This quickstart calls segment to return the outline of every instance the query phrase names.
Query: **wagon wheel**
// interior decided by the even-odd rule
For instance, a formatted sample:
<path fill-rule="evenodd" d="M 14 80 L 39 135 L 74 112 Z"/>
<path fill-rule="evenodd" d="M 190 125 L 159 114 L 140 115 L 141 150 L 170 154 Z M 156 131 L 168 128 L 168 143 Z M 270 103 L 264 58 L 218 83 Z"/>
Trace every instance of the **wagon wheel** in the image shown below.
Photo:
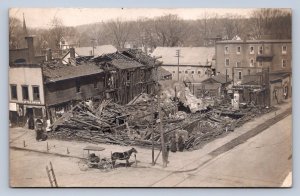
<path fill-rule="evenodd" d="M 78 163 L 79 169 L 82 171 L 87 171 L 89 167 L 88 165 L 88 161 L 84 159 L 81 159 Z"/>
<path fill-rule="evenodd" d="M 111 162 L 107 161 L 105 161 L 104 163 L 103 161 L 102 168 L 104 172 L 106 172 L 110 171 L 113 167 Z"/>

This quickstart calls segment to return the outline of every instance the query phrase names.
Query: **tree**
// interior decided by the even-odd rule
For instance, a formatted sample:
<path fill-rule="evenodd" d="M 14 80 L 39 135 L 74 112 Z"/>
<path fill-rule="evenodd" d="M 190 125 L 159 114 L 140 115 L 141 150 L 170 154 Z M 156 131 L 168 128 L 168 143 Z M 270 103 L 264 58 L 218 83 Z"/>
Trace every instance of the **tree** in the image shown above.
<path fill-rule="evenodd" d="M 185 36 L 188 32 L 189 29 L 186 23 L 176 15 L 172 15 L 170 14 L 160 17 L 156 18 L 154 21 L 154 28 L 157 40 L 159 46 L 172 47 L 181 45 L 185 38 Z"/>
<path fill-rule="evenodd" d="M 115 19 L 117 20 L 113 20 L 106 23 L 105 26 L 106 31 L 109 32 L 113 44 L 119 49 L 120 49 L 124 48 L 126 43 L 128 40 L 130 33 L 131 33 L 132 23 L 131 23 L 127 21 L 122 21 L 119 19 Z"/>
<path fill-rule="evenodd" d="M 13 17 L 9 17 L 9 49 L 13 49 L 22 47 L 23 46 L 22 43 L 24 40 L 23 32 L 22 23 L 19 19 Z"/>
<path fill-rule="evenodd" d="M 276 39 L 291 39 L 291 34 L 292 20 L 291 11 L 292 10 L 288 9 L 265 8 L 261 9 L 257 9 L 252 12 L 252 17 L 250 21 L 250 22 L 252 37 L 258 39 L 262 38 L 264 36 L 268 36 L 269 38 Z"/>
<path fill-rule="evenodd" d="M 48 41 L 50 48 L 57 49 L 59 49 L 60 45 L 59 44 L 61 39 L 64 35 L 65 28 L 61 19 L 56 17 L 54 17 L 51 21 L 51 27 L 49 31 L 50 32 L 49 41 Z"/>

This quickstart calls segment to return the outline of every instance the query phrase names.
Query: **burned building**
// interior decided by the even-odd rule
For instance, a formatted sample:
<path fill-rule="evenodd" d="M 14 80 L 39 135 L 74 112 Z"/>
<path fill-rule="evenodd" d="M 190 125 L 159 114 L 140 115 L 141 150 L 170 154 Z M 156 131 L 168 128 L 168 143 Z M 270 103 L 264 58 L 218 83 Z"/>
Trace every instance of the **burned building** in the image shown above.
<path fill-rule="evenodd" d="M 71 108 L 73 104 L 77 103 L 78 101 L 94 99 L 101 99 L 104 97 L 105 85 L 105 78 L 104 71 L 97 66 L 91 64 L 86 65 L 81 65 L 77 66 L 67 65 L 57 65 L 53 67 L 49 66 L 43 66 L 43 74 L 45 97 L 45 102 L 47 109 L 47 118 L 53 121 L 59 117 L 63 113 Z"/>
<path fill-rule="evenodd" d="M 39 119 L 50 120 L 51 123 L 59 118 L 64 112 L 69 110 L 72 106 L 80 101 L 110 99 L 121 104 L 125 104 L 141 93 L 146 93 L 150 94 L 154 92 L 156 77 L 156 64 L 155 59 L 137 50 L 126 50 L 128 51 L 117 52 L 95 57 L 72 57 L 72 61 L 68 64 L 64 64 L 60 61 L 53 60 L 37 64 L 30 64 L 26 63 L 20 64 L 10 63 L 10 81 L 10 121 L 15 122 L 23 121 L 23 124 L 33 122 L 30 128 L 34 128 L 34 120 Z"/>
<path fill-rule="evenodd" d="M 111 98 L 116 102 L 120 104 L 126 104 L 136 96 L 141 93 L 146 93 L 151 94 L 154 92 L 155 84 L 156 64 L 155 59 L 145 54 L 138 50 L 133 49 L 129 50 L 108 54 L 93 58 L 94 62 L 103 69 L 104 69 L 107 83 L 106 94 L 106 98 Z"/>

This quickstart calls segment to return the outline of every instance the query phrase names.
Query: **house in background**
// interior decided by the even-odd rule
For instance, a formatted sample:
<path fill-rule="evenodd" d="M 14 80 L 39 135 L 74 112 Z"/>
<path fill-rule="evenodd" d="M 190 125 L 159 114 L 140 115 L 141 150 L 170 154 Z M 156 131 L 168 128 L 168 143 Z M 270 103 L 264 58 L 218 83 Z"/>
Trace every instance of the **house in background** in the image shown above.
<path fill-rule="evenodd" d="M 173 74 L 172 75 L 172 80 L 186 81 L 192 83 L 198 83 L 205 79 L 210 77 L 212 74 L 212 66 L 214 66 L 214 59 L 213 59 L 215 52 L 215 47 L 157 47 L 150 56 L 157 57 L 155 58 L 162 57 L 158 60 L 162 61 L 161 67 Z M 179 57 L 177 56 L 179 52 Z M 177 71 L 179 67 L 179 72 Z"/>

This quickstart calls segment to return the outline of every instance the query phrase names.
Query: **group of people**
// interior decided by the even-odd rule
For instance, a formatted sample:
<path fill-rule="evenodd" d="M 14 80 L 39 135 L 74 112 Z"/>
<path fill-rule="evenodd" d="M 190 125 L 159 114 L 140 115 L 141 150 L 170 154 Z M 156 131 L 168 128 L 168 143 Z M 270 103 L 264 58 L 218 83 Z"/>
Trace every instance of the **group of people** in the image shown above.
<path fill-rule="evenodd" d="M 183 152 L 183 151 L 185 147 L 185 145 L 183 137 L 180 135 L 179 134 L 178 140 L 177 142 L 176 137 L 174 134 L 172 137 L 171 135 L 170 142 L 170 151 L 175 153 L 176 151 L 177 153 L 177 150 L 181 152 Z"/>

